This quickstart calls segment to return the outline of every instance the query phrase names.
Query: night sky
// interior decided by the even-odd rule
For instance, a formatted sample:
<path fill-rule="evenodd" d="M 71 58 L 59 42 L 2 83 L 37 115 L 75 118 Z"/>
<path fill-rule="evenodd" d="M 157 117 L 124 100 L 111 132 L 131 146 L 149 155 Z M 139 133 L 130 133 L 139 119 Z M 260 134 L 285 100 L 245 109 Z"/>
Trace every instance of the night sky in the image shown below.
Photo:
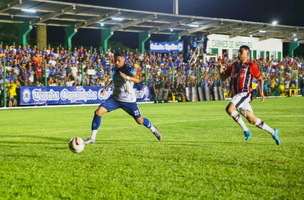
<path fill-rule="evenodd" d="M 184 15 L 193 15 L 198 16 L 222 18 L 242 20 L 271 23 L 273 20 L 277 20 L 279 24 L 300 26 L 304 26 L 304 17 L 303 13 L 304 9 L 304 0 L 179 0 L 179 14 Z M 173 13 L 173 0 L 97 0 L 80 0 L 76 1 L 68 0 L 63 0 L 67 2 L 84 3 L 88 4 L 113 7 L 147 11 L 161 12 L 166 13 Z"/>
<path fill-rule="evenodd" d="M 277 20 L 279 24 L 285 25 L 300 26 L 304 27 L 304 0 L 179 0 L 179 14 L 184 15 L 189 15 L 220 18 L 241 20 L 270 23 L 274 20 Z M 80 3 L 128 9 L 169 13 L 173 13 L 173 0 L 95 0 L 63 0 L 66 2 Z M 96 44 L 96 39 L 100 43 L 99 39 L 100 35 L 99 31 L 95 30 L 80 29 L 73 39 L 73 43 L 76 45 L 80 44 L 91 45 Z M 121 42 L 125 45 L 133 48 L 137 47 L 137 33 L 127 33 L 117 32 L 109 39 L 112 40 Z M 167 40 L 168 36 L 152 36 L 151 39 L 154 40 L 163 41 Z M 51 41 L 54 39 L 48 33 L 48 37 Z M 92 37 L 82 37 L 90 34 Z M 128 38 L 127 42 L 125 38 Z M 62 32 L 64 34 L 63 29 Z"/>

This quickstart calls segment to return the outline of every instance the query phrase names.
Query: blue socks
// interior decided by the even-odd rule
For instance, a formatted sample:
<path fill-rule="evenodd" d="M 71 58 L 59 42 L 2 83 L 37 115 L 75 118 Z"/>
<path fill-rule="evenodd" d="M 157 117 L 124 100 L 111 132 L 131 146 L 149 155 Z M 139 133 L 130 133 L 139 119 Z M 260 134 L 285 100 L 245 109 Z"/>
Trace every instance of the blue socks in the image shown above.
<path fill-rule="evenodd" d="M 101 123 L 101 119 L 102 117 L 95 114 L 93 118 L 92 123 L 91 130 L 95 132 L 97 132 L 98 129 Z M 143 125 L 151 130 L 152 132 L 155 131 L 155 128 L 150 122 L 147 118 L 143 118 Z"/>
<path fill-rule="evenodd" d="M 102 117 L 95 114 L 93 118 L 92 123 L 91 130 L 98 130 L 99 127 L 101 123 L 101 119 Z"/>
<path fill-rule="evenodd" d="M 150 129 L 151 129 L 151 125 L 152 126 L 150 122 L 147 118 L 143 118 L 144 122 L 143 120 L 143 125 Z"/>
<path fill-rule="evenodd" d="M 150 122 L 147 118 L 143 118 L 143 125 L 150 129 L 152 132 L 155 132 L 156 129 Z"/>

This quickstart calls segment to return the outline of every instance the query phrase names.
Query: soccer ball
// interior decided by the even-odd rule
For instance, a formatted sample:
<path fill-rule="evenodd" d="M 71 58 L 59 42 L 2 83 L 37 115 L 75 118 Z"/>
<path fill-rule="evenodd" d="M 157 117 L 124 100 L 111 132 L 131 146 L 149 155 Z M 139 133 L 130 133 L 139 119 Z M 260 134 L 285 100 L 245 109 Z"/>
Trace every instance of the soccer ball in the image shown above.
<path fill-rule="evenodd" d="M 83 140 L 79 137 L 76 137 L 72 138 L 69 142 L 69 148 L 72 152 L 77 153 L 79 153 L 83 151 L 85 145 Z"/>

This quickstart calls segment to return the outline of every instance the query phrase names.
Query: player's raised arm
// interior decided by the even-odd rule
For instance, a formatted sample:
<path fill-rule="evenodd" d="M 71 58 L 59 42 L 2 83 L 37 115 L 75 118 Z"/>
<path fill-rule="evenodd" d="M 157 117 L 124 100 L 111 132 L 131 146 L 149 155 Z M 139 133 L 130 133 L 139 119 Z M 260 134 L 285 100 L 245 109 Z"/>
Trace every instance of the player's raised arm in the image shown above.
<path fill-rule="evenodd" d="M 229 78 L 229 75 L 225 73 L 225 72 L 221 63 L 219 62 L 217 63 L 216 64 L 216 65 L 218 69 L 220 77 L 221 80 L 224 81 L 228 78 Z"/>

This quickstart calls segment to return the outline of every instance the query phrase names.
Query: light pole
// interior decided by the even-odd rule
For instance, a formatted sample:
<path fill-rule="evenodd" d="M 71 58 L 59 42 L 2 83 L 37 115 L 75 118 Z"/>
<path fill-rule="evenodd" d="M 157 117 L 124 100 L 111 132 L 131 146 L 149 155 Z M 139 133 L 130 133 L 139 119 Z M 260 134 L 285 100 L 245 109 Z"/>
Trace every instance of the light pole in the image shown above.
<path fill-rule="evenodd" d="M 178 11 L 178 0 L 173 0 L 173 14 L 179 15 L 177 14 L 179 14 Z"/>

